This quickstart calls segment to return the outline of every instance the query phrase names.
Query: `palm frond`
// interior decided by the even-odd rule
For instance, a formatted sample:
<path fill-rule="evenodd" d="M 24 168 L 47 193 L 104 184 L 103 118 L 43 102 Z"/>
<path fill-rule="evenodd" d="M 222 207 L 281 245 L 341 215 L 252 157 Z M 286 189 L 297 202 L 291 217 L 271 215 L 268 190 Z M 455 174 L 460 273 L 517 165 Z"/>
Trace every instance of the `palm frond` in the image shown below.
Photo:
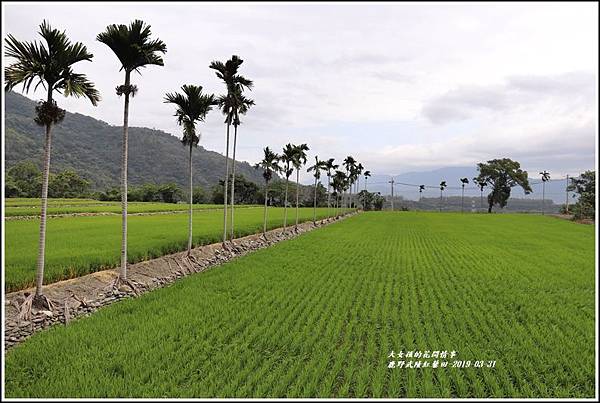
<path fill-rule="evenodd" d="M 65 96 L 87 97 L 95 106 L 100 99 L 99 93 L 92 82 L 84 75 L 73 72 L 72 65 L 81 61 L 91 61 L 93 56 L 82 43 L 77 42 L 72 44 L 64 31 L 54 30 L 46 20 L 40 26 L 39 34 L 46 42 L 21 42 L 11 35 L 7 35 L 5 56 L 17 60 L 13 64 L 8 66 L 5 71 L 5 90 L 10 90 L 21 83 L 25 92 L 29 92 L 32 83 L 37 80 L 34 90 L 41 84 L 47 91 L 54 91 L 63 92 Z"/>
<path fill-rule="evenodd" d="M 177 106 L 175 116 L 179 125 L 183 127 L 183 137 L 182 142 L 186 145 L 198 145 L 200 138 L 196 133 L 195 126 L 198 121 L 203 121 L 208 113 L 212 108 L 215 103 L 215 99 L 213 94 L 204 94 L 202 91 L 202 86 L 188 85 L 183 85 L 181 88 L 183 93 L 167 93 L 164 99 L 164 103 L 171 103 Z"/>
<path fill-rule="evenodd" d="M 113 24 L 106 27 L 105 31 L 97 35 L 97 40 L 106 45 L 113 51 L 121 63 L 121 69 L 128 71 L 139 71 L 139 69 L 148 65 L 154 65 L 163 66 L 164 62 L 160 53 L 164 54 L 168 51 L 166 45 L 162 40 L 158 39 L 151 40 L 151 26 L 140 20 L 135 20 L 128 26 L 121 24 Z"/>

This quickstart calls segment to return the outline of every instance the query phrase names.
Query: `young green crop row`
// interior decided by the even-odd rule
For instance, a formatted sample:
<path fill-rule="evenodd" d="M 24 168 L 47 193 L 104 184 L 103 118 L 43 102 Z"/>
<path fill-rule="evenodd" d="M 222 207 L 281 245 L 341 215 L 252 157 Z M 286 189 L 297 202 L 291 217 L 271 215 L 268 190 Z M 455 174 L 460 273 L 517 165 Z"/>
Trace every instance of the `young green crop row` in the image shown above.
<path fill-rule="evenodd" d="M 69 198 L 48 198 L 48 206 L 77 205 L 120 205 L 120 202 L 114 201 L 101 201 L 93 199 Z M 40 198 L 5 198 L 4 201 L 5 207 L 21 206 L 40 207 Z"/>
<path fill-rule="evenodd" d="M 49 203 L 47 211 L 49 215 L 58 214 L 89 213 L 121 213 L 121 207 L 120 202 L 106 202 L 111 204 L 76 203 L 72 205 L 64 204 L 57 204 Z M 180 211 L 188 211 L 189 205 L 185 204 L 142 202 L 128 203 L 128 214 L 143 213 Z M 40 206 L 16 206 L 7 206 L 5 210 L 5 216 L 39 216 L 41 210 Z M 209 204 L 193 204 L 193 210 L 199 210 L 222 209 L 223 205 Z M 236 208 L 255 207 L 259 207 L 255 205 L 240 205 Z"/>
<path fill-rule="evenodd" d="M 55 282 L 63 279 L 76 277 L 95 271 L 116 266 L 120 260 L 120 243 L 121 237 L 119 216 L 95 216 L 91 217 L 74 217 L 50 219 L 47 225 L 45 283 Z M 188 218 L 186 214 L 163 214 L 165 215 L 131 216 L 129 220 L 128 258 L 129 262 L 136 262 L 183 250 L 187 247 L 187 222 Z M 5 252 L 5 290 L 10 291 L 25 288 L 34 284 L 35 274 L 36 250 L 39 237 L 39 219 L 32 220 L 11 220 L 5 222 L 6 237 Z M 195 246 L 217 242 L 221 239 L 223 214 L 221 210 L 194 211 L 193 242 Z M 236 209 L 236 237 L 262 232 L 263 216 L 263 208 L 250 208 Z M 283 208 L 269 208 L 268 217 L 268 228 L 272 229 L 283 225 Z M 312 220 L 313 208 L 300 208 L 299 213 L 300 221 Z M 328 217 L 328 208 L 319 208 L 316 213 L 318 218 Z M 288 224 L 295 222 L 295 209 L 288 209 Z"/>
<path fill-rule="evenodd" d="M 6 354 L 6 394 L 10 397 L 465 397 L 594 397 L 594 228 L 542 216 L 373 212 L 360 215 L 251 254 L 204 273 L 187 277 L 171 286 L 104 308 L 90 317 L 37 334 Z M 456 351 L 457 355 L 443 368 L 390 368 L 390 352 Z M 475 361 L 495 362 L 494 367 L 475 367 Z M 454 367 L 454 360 L 472 364 Z"/>

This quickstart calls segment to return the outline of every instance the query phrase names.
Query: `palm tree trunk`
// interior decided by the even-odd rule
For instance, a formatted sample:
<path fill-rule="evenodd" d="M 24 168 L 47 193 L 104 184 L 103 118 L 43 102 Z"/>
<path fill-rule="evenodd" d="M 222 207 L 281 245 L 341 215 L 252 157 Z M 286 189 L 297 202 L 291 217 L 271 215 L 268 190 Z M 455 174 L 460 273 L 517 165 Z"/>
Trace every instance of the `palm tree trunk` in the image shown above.
<path fill-rule="evenodd" d="M 293 229 L 297 230 L 299 214 L 299 172 L 299 168 L 296 169 L 297 173 L 296 193 L 296 213 L 295 228 Z"/>
<path fill-rule="evenodd" d="M 334 199 L 333 205 L 333 211 L 334 219 L 337 219 L 337 200 L 338 198 L 337 193 Z"/>
<path fill-rule="evenodd" d="M 225 155 L 226 161 L 226 165 L 225 163 L 226 168 L 224 184 L 224 214 L 223 237 L 223 244 L 225 244 L 227 240 L 227 207 L 228 203 L 227 199 L 228 195 L 228 189 L 229 167 L 229 143 L 230 123 L 229 118 L 227 123 L 226 142 L 226 151 Z"/>
<path fill-rule="evenodd" d="M 230 239 L 233 240 L 234 238 L 234 203 L 235 201 L 234 197 L 235 193 L 235 173 L 236 151 L 237 129 L 237 125 L 234 124 L 234 134 L 232 164 L 232 173 L 231 196 L 231 228 Z"/>
<path fill-rule="evenodd" d="M 51 133 L 52 127 L 51 123 L 46 125 L 45 143 L 44 152 L 44 164 L 42 188 L 41 201 L 41 212 L 39 233 L 38 254 L 37 260 L 36 283 L 35 297 L 38 298 L 42 295 L 42 290 L 44 274 L 45 256 L 46 220 L 47 222 L 47 200 L 49 176 L 50 159 L 51 153 Z M 52 93 L 49 89 L 47 101 L 49 105 L 52 103 Z"/>
<path fill-rule="evenodd" d="M 284 228 L 283 232 L 285 233 L 287 230 L 287 209 L 288 197 L 288 193 L 289 177 L 286 177 L 285 197 L 284 200 Z"/>
<path fill-rule="evenodd" d="M 267 210 L 268 190 L 268 184 L 266 181 L 265 188 L 265 196 L 264 209 L 263 228 L 263 234 L 266 239 L 266 235 L 267 215 Z"/>
<path fill-rule="evenodd" d="M 439 210 L 441 213 L 442 209 L 442 205 L 443 197 L 442 199 L 443 195 L 443 190 L 441 190 L 440 193 L 440 201 Z"/>
<path fill-rule="evenodd" d="M 352 197 L 352 193 L 353 183 L 350 183 L 348 190 L 348 206 L 351 210 L 352 209 L 353 203 Z"/>
<path fill-rule="evenodd" d="M 192 168 L 192 148 L 193 146 L 190 140 L 189 155 L 189 207 L 188 230 L 188 249 L 187 256 L 191 256 L 192 242 L 192 228 L 193 206 L 193 191 Z"/>
<path fill-rule="evenodd" d="M 124 108 L 122 156 L 122 173 L 121 196 L 122 218 L 122 232 L 121 255 L 121 261 L 120 278 L 125 281 L 127 277 L 127 195 L 128 186 L 127 181 L 128 157 L 128 120 L 130 91 L 130 71 L 126 71 L 125 82 L 126 89 L 125 93 Z"/>
<path fill-rule="evenodd" d="M 313 225 L 316 225 L 316 210 L 317 192 L 317 178 L 315 178 L 314 198 L 313 215 Z"/>
<path fill-rule="evenodd" d="M 543 192 L 542 207 L 541 211 L 542 215 L 544 215 L 545 195 L 545 183 L 543 180 Z"/>
<path fill-rule="evenodd" d="M 328 179 L 327 196 L 327 208 L 328 206 L 327 214 L 327 218 L 329 221 L 331 213 L 330 212 L 330 177 L 328 174 Z"/>
<path fill-rule="evenodd" d="M 465 212 L 464 211 L 464 184 L 462 187 L 461 204 L 461 213 Z"/>

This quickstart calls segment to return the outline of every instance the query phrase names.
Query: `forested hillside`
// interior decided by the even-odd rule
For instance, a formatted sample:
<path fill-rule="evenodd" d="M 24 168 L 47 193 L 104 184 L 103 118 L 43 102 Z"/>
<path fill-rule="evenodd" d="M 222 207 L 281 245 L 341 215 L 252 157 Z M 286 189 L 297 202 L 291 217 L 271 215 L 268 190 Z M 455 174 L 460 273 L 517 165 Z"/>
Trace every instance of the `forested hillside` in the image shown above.
<path fill-rule="evenodd" d="M 118 126 L 113 126 L 85 115 L 67 112 L 64 121 L 54 128 L 51 171 L 58 172 L 67 169 L 73 169 L 83 177 L 91 181 L 92 188 L 98 190 L 119 184 L 120 177 L 122 129 Z M 166 132 L 140 127 L 129 127 L 129 168 L 128 172 L 130 184 L 157 183 L 175 182 L 182 186 L 187 185 L 187 160 L 184 148 L 178 138 Z M 36 125 L 33 119 L 36 102 L 14 92 L 6 92 L 5 97 L 5 150 L 6 171 L 20 161 L 31 160 L 41 167 L 44 129 Z M 207 188 L 213 187 L 223 177 L 225 161 L 224 156 L 216 152 L 209 151 L 200 146 L 194 152 L 194 184 Z M 236 171 L 252 181 L 263 184 L 261 173 L 246 162 L 237 162 Z"/>

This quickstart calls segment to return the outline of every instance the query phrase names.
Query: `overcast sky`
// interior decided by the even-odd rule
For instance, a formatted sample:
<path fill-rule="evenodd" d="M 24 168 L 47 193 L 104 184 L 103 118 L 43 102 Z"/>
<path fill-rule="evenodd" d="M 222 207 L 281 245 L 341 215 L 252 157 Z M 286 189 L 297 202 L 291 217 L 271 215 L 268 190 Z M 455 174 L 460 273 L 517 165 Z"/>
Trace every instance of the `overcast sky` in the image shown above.
<path fill-rule="evenodd" d="M 234 53 L 245 60 L 239 72 L 255 82 L 255 87 L 249 95 L 257 104 L 244 118 L 239 130 L 238 159 L 257 162 L 265 145 L 279 151 L 287 142 L 309 144 L 311 157 L 342 159 L 350 154 L 376 174 L 395 174 L 453 166 L 470 166 L 490 158 L 507 157 L 519 160 L 525 169 L 535 172 L 545 169 L 557 176 L 594 167 L 597 121 L 598 7 L 597 3 L 427 4 L 386 3 L 276 4 L 105 3 L 13 4 L 3 2 L 3 35 L 9 32 L 21 40 L 37 40 L 38 26 L 44 18 L 67 33 L 73 41 L 82 41 L 94 55 L 93 62 L 79 62 L 73 70 L 87 74 L 100 90 L 103 100 L 96 108 L 85 100 L 57 98 L 60 105 L 71 111 L 89 115 L 115 125 L 122 124 L 122 101 L 115 93 L 115 87 L 124 81 L 117 59 L 110 49 L 94 39 L 109 24 L 141 19 L 151 24 L 153 35 L 168 44 L 164 67 L 150 66 L 132 77 L 139 90 L 130 108 L 130 125 L 157 128 L 179 136 L 180 130 L 173 116 L 174 106 L 162 103 L 165 92 L 177 91 L 184 84 L 200 84 L 209 92 L 221 94 L 225 87 L 207 66 L 214 60 L 224 61 Z M 200 127 L 203 147 L 225 153 L 225 128 L 221 114 L 215 110 Z M 42 98 L 42 93 L 29 94 L 29 98 Z"/>

